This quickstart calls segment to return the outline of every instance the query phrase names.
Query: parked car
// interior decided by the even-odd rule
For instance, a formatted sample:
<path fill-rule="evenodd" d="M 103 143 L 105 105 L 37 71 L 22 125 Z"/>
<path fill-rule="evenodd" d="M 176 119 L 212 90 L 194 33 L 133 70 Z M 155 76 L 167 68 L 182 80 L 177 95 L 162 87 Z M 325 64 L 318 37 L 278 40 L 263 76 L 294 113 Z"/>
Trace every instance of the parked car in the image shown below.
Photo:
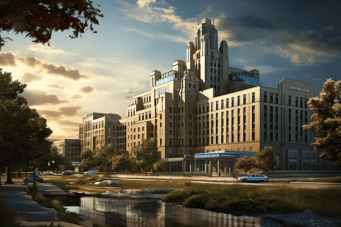
<path fill-rule="evenodd" d="M 97 172 L 93 170 L 89 170 L 85 172 L 83 173 L 85 174 L 97 174 Z"/>
<path fill-rule="evenodd" d="M 43 182 L 43 178 L 39 177 L 40 176 L 35 175 L 35 181 L 37 182 L 41 182 L 42 183 Z M 33 175 L 31 175 L 27 177 L 28 182 L 33 182 Z M 24 184 L 26 181 L 26 177 L 24 177 L 23 180 Z"/>
<path fill-rule="evenodd" d="M 72 170 L 67 170 L 63 172 L 62 171 L 62 175 L 73 175 L 74 171 Z"/>
<path fill-rule="evenodd" d="M 49 175 L 57 175 L 51 171 L 47 171 L 45 172 L 44 173 L 44 174 Z"/>
<path fill-rule="evenodd" d="M 268 182 L 268 177 L 266 176 L 261 175 L 257 174 L 252 174 L 248 176 L 238 177 L 238 181 L 247 182 Z"/>

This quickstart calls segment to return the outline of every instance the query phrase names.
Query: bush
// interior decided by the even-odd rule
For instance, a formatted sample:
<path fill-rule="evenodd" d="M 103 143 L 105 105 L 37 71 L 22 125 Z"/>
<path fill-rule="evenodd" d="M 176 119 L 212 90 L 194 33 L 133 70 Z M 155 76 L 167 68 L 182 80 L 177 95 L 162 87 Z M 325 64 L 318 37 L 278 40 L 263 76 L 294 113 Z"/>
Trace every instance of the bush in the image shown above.
<path fill-rule="evenodd" d="M 162 200 L 164 202 L 172 203 L 177 202 L 184 202 L 185 200 L 193 195 L 197 195 L 205 193 L 205 191 L 204 190 L 196 189 L 187 189 L 185 190 L 174 190 L 166 195 Z"/>
<path fill-rule="evenodd" d="M 193 195 L 185 200 L 184 205 L 185 207 L 194 208 L 205 208 L 206 203 L 209 201 L 209 196 L 208 198 L 207 194 L 200 194 L 196 195 Z"/>
<path fill-rule="evenodd" d="M 19 226 L 15 221 L 15 214 L 11 209 L 11 208 L 6 205 L 1 199 L 0 201 L 0 214 L 1 226 L 6 227 L 19 227 Z"/>
<path fill-rule="evenodd" d="M 192 186 L 192 183 L 190 182 L 185 182 L 185 186 Z"/>

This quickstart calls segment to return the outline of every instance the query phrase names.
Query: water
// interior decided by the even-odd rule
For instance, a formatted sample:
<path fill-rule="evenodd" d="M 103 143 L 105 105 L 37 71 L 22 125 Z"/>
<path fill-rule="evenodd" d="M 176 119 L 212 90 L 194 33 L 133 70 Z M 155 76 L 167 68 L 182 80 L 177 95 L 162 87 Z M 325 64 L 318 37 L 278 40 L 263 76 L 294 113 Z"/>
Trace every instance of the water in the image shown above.
<path fill-rule="evenodd" d="M 211 226 L 218 227 L 222 226 L 237 227 L 282 227 L 283 225 L 273 221 L 256 217 L 240 216 L 235 216 L 228 214 L 218 213 L 200 209 L 186 208 L 182 206 L 164 203 L 159 200 L 145 199 L 126 199 L 116 198 L 94 197 L 82 197 L 70 198 L 63 201 L 67 210 L 81 214 L 90 218 L 81 225 L 86 226 L 116 226 L 133 227 L 131 226 L 150 227 L 181 227 L 194 226 L 207 227 Z"/>

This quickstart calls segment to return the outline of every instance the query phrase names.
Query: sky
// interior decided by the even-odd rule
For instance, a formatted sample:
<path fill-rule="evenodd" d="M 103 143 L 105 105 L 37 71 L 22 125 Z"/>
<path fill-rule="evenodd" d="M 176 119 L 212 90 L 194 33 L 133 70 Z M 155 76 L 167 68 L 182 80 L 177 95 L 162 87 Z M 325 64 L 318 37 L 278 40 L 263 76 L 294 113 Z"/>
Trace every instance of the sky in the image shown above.
<path fill-rule="evenodd" d="M 171 70 L 174 60 L 185 60 L 187 43 L 194 40 L 194 34 L 198 21 L 204 19 L 206 8 L 208 18 L 214 18 L 214 24 L 218 31 L 219 41 L 226 40 L 229 47 L 230 67 L 249 70 L 254 68 L 260 70 L 260 80 L 265 86 L 276 88 L 282 77 L 310 82 L 316 85 L 318 97 L 326 80 L 330 78 L 338 82 L 341 78 L 341 2 L 336 0 L 284 0 L 280 1 L 266 0 L 215 0 L 211 1 L 197 0 L 176 1 L 164 0 L 93 0 L 95 7 L 101 10 L 104 17 L 99 19 L 99 25 L 95 25 L 96 35 L 89 30 L 81 38 L 69 39 L 70 31 L 52 33 L 51 46 L 33 43 L 31 38 L 25 38 L 25 34 L 3 33 L 0 35 L 9 37 L 14 41 L 8 41 L 0 53 L 0 67 L 6 72 L 12 72 L 12 78 L 28 85 L 23 94 L 28 101 L 29 106 L 37 110 L 41 117 L 47 118 L 47 125 L 54 131 L 49 140 L 78 139 L 79 125 L 87 114 L 92 112 L 115 113 L 126 119 L 127 106 L 132 103 L 132 97 L 149 90 L 149 77 L 152 70 L 164 72 Z"/>

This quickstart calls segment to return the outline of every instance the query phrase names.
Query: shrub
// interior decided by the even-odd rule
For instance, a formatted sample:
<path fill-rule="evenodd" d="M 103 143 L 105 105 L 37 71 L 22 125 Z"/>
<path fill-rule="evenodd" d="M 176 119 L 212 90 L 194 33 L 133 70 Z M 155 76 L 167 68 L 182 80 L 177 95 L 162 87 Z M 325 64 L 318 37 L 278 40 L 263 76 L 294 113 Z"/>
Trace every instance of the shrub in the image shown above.
<path fill-rule="evenodd" d="M 1 199 L 0 201 L 0 214 L 1 226 L 6 227 L 16 227 L 20 226 L 15 222 L 15 214 L 11 209 L 11 208 L 6 205 Z"/>
<path fill-rule="evenodd" d="M 185 186 L 192 186 L 192 183 L 190 182 L 185 182 Z"/>
<path fill-rule="evenodd" d="M 187 189 L 185 190 L 174 190 L 166 195 L 162 200 L 164 202 L 172 203 L 177 202 L 184 202 L 185 200 L 193 195 L 196 195 L 205 193 L 205 191 L 204 190 L 196 189 Z"/>
<path fill-rule="evenodd" d="M 209 198 L 207 194 L 199 194 L 197 195 L 193 195 L 185 200 L 184 205 L 185 207 L 194 208 L 205 208 L 206 203 L 209 201 Z"/>

